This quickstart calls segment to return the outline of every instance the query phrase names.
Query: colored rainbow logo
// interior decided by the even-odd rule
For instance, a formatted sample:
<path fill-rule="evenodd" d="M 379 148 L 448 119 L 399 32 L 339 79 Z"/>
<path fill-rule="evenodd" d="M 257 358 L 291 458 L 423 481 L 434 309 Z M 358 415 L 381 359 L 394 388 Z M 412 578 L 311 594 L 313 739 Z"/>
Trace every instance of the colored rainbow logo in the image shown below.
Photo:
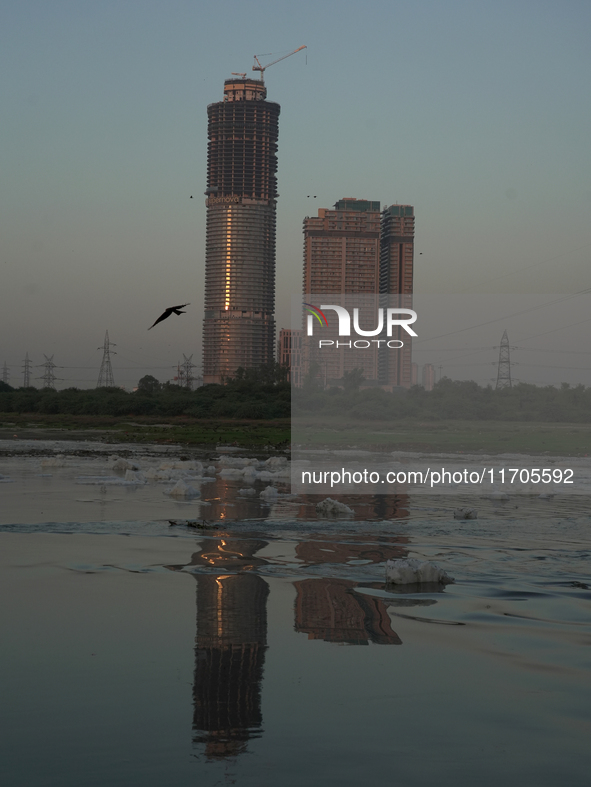
<path fill-rule="evenodd" d="M 328 322 L 326 317 L 324 313 L 319 309 L 311 304 L 305 303 L 303 305 L 307 307 L 307 311 L 314 315 L 319 321 L 321 325 L 324 323 L 328 328 Z"/>

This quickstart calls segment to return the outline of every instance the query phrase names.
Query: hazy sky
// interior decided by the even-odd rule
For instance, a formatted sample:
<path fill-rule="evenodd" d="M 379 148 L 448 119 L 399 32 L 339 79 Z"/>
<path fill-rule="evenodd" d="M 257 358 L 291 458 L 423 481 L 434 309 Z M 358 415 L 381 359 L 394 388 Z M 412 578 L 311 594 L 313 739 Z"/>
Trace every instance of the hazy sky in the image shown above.
<path fill-rule="evenodd" d="M 574 293 L 591 287 L 590 68 L 591 5 L 583 0 L 442 1 L 398 2 L 391 0 L 290 2 L 101 0 L 0 3 L 2 130 L 0 232 L 0 368 L 7 362 L 14 386 L 22 383 L 21 365 L 26 351 L 36 365 L 53 353 L 62 386 L 92 387 L 96 384 L 105 329 L 117 346 L 113 363 L 116 383 L 130 388 L 147 372 L 165 381 L 184 352 L 200 361 L 204 276 L 207 104 L 221 100 L 224 80 L 234 71 L 250 71 L 255 52 L 265 63 L 304 44 L 309 48 L 266 71 L 268 98 L 281 104 L 278 177 L 277 325 L 289 325 L 290 296 L 302 289 L 302 219 L 345 196 L 414 204 L 416 216 L 416 292 Z M 146 330 L 166 306 L 191 301 L 188 313 Z M 503 326 L 492 325 L 489 345 L 498 345 Z M 549 381 L 531 369 L 523 379 Z M 568 311 L 568 300 L 555 308 Z"/>

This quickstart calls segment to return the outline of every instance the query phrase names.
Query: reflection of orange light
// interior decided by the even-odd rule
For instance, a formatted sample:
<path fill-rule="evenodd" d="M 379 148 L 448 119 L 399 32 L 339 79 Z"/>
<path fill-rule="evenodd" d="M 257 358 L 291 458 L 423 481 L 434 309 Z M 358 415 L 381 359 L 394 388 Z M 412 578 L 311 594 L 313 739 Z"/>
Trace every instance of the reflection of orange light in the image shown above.
<path fill-rule="evenodd" d="M 220 518 L 225 518 L 225 514 L 223 511 L 220 515 Z"/>

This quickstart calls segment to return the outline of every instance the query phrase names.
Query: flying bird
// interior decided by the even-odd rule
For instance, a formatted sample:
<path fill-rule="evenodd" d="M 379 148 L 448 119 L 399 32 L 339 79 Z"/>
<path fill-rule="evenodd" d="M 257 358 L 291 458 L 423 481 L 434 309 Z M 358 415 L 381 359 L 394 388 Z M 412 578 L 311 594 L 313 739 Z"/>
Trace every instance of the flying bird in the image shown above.
<path fill-rule="evenodd" d="M 181 309 L 191 304 L 187 303 L 181 305 L 170 307 L 166 309 L 148 330 L 152 328 L 160 322 L 168 318 L 173 313 L 179 315 L 187 312 L 180 311 Z"/>

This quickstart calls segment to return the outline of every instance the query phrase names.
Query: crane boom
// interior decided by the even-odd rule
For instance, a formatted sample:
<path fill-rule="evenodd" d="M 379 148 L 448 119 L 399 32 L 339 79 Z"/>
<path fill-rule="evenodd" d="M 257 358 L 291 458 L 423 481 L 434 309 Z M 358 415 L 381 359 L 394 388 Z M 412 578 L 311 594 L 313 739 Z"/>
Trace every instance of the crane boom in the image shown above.
<path fill-rule="evenodd" d="M 308 47 L 304 45 L 289 53 L 271 62 L 264 66 L 263 67 L 255 54 L 254 59 L 256 64 L 252 66 L 252 71 L 260 71 L 261 75 L 261 81 L 263 81 L 264 75 L 264 71 L 269 67 L 281 61 L 302 50 Z"/>

